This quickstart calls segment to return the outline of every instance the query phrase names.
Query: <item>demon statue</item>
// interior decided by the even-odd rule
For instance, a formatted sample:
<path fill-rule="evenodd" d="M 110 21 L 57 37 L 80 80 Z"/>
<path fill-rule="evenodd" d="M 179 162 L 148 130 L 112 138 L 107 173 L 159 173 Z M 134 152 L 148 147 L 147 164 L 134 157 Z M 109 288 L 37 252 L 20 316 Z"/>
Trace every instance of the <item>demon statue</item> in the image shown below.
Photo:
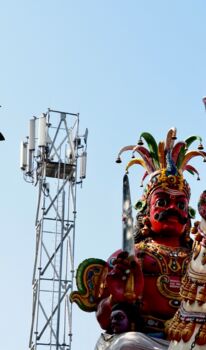
<path fill-rule="evenodd" d="M 183 306 L 180 299 L 185 298 L 185 303 L 189 304 L 188 310 L 193 311 L 191 300 L 188 296 L 192 288 L 198 288 L 191 275 L 193 265 L 189 264 L 192 257 L 191 220 L 196 212 L 189 206 L 190 194 L 190 187 L 182 175 L 186 171 L 199 177 L 198 170 L 188 163 L 193 157 L 200 156 L 206 159 L 200 137 L 192 136 L 181 142 L 176 142 L 176 129 L 172 128 L 167 133 L 166 140 L 157 143 L 151 134 L 145 132 L 140 135 L 140 139 L 137 145 L 122 148 L 118 155 L 117 162 L 122 162 L 120 157 L 124 151 L 132 151 L 132 157 L 126 168 L 126 174 L 123 180 L 123 247 L 111 255 L 108 261 L 93 258 L 83 261 L 77 269 L 77 291 L 71 294 L 71 300 L 77 303 L 82 310 L 90 312 L 95 311 L 98 322 L 104 331 L 97 342 L 95 350 L 152 349 L 159 350 L 168 349 L 170 340 L 172 340 L 171 349 L 175 349 L 181 339 L 181 332 L 176 330 L 177 325 L 183 329 L 187 319 L 183 319 Z M 144 190 L 142 197 L 135 205 L 137 212 L 135 225 L 133 225 L 129 184 L 127 172 L 132 165 L 141 165 L 145 170 L 143 182 L 148 175 L 149 181 Z M 203 229 L 196 223 L 193 231 L 196 235 L 195 255 L 197 259 L 203 259 L 202 255 L 205 250 L 206 240 Z M 198 277 L 202 283 L 198 295 L 204 295 L 198 305 L 206 300 L 206 279 Z M 197 140 L 201 141 L 197 150 L 188 150 L 192 143 Z M 181 282 L 184 275 L 183 283 L 180 294 Z M 147 147 L 143 146 L 143 140 L 147 143 Z M 191 349 L 186 347 L 180 347 L 177 349 Z M 141 157 L 134 158 L 137 152 Z M 194 325 L 189 328 L 194 330 Z M 186 270 L 189 265 L 190 271 Z M 200 209 L 200 214 L 204 217 Z"/>

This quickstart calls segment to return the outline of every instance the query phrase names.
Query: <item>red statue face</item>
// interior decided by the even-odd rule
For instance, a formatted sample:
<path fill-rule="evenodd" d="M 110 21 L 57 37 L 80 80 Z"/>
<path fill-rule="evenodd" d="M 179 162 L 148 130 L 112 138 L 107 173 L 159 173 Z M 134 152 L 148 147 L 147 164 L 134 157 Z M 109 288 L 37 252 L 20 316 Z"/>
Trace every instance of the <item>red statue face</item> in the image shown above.
<path fill-rule="evenodd" d="M 188 200 L 183 192 L 174 193 L 171 191 L 165 191 L 161 189 L 158 189 L 152 193 L 150 200 L 150 212 L 149 219 L 150 217 L 151 227 L 152 231 L 157 234 L 162 234 L 166 235 L 167 234 L 178 235 L 180 236 L 183 232 L 185 228 L 187 222 L 188 214 Z"/>
<path fill-rule="evenodd" d="M 118 334 L 125 332 L 129 330 L 129 322 L 128 318 L 126 314 L 123 310 L 113 310 L 110 317 L 111 322 L 111 326 L 113 333 Z"/>

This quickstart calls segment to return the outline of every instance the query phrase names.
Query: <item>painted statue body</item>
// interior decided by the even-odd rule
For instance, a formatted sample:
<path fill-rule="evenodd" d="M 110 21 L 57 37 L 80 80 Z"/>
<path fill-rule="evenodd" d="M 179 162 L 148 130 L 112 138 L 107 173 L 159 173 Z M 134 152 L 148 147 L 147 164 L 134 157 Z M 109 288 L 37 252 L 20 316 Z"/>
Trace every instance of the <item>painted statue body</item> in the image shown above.
<path fill-rule="evenodd" d="M 180 238 L 185 231 L 188 221 L 188 200 L 186 196 L 183 192 L 172 193 L 158 189 L 153 192 L 148 200 L 148 205 L 150 209 L 148 217 L 150 225 L 150 236 L 135 244 L 135 249 L 136 257 L 132 259 L 136 266 L 136 270 L 131 268 L 131 273 L 136 274 L 136 293 L 134 303 L 137 299 L 140 304 L 140 309 L 138 317 L 142 317 L 142 322 L 139 330 L 150 335 L 165 338 L 165 322 L 172 318 L 180 303 L 179 291 L 181 284 L 181 280 L 185 273 L 190 256 L 191 248 L 185 244 L 185 246 L 181 245 Z M 112 267 L 107 278 L 107 282 L 109 286 L 108 297 L 101 301 L 97 310 L 97 318 L 102 328 L 108 331 L 110 328 L 110 309 L 114 303 L 121 302 L 124 295 L 124 301 L 131 302 L 125 295 L 125 288 L 128 276 L 125 273 L 128 269 L 131 259 L 121 255 L 125 254 L 117 251 L 109 258 L 108 263 Z M 172 229 L 175 226 L 173 239 L 171 239 Z M 121 284 L 117 283 L 121 280 Z M 142 290 L 139 286 L 142 285 Z"/>
<path fill-rule="evenodd" d="M 121 162 L 120 155 L 126 151 L 132 150 L 132 158 L 126 168 L 126 172 L 133 164 L 142 165 L 146 169 L 143 179 L 150 174 L 150 178 L 141 198 L 135 206 L 138 211 L 134 231 L 135 252 L 119 250 L 112 254 L 107 262 L 91 259 L 85 260 L 85 266 L 80 265 L 77 282 L 84 281 L 79 287 L 79 292 L 73 292 L 71 300 L 76 302 L 84 311 L 96 311 L 96 317 L 101 327 L 105 332 L 100 337 L 94 350 L 153 350 L 167 350 L 169 345 L 168 330 L 170 326 L 170 322 L 181 304 L 180 288 L 182 279 L 186 272 L 192 253 L 192 241 L 190 237 L 191 222 L 194 212 L 189 206 L 190 188 L 183 176 L 185 170 L 193 174 L 198 174 L 197 170 L 192 166 L 188 164 L 192 157 L 200 156 L 206 159 L 206 153 L 202 151 L 187 151 L 193 141 L 202 139 L 199 137 L 193 136 L 184 141 L 176 142 L 176 129 L 172 128 L 168 133 L 165 141 L 161 141 L 158 145 L 150 133 L 142 133 L 140 137 L 141 145 L 127 146 L 121 149 L 118 155 L 117 162 Z M 112 309 L 122 303 L 135 306 L 137 323 L 135 329 L 131 325 L 121 331 L 116 331 L 113 326 Z M 142 137 L 148 143 L 148 149 L 142 146 Z M 139 153 L 142 158 L 134 158 L 135 151 Z M 201 142 L 198 149 L 202 149 Z"/>

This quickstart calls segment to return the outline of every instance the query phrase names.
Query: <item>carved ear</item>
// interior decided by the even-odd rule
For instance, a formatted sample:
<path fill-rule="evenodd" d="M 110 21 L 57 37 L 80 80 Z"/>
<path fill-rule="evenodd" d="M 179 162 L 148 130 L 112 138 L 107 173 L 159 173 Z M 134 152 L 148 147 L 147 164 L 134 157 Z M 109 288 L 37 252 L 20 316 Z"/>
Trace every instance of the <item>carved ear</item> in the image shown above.
<path fill-rule="evenodd" d="M 194 219 L 196 214 L 195 208 L 194 210 L 191 206 L 189 206 L 188 211 L 189 214 L 189 218 Z"/>
<path fill-rule="evenodd" d="M 94 258 L 90 258 L 83 261 L 78 267 L 76 277 L 76 282 L 78 290 L 71 293 L 70 296 L 70 301 L 75 303 L 84 311 L 91 312 L 97 310 L 97 303 L 105 286 L 106 276 L 108 272 L 108 267 L 107 263 L 103 260 Z"/>
<path fill-rule="evenodd" d="M 143 211 L 145 209 L 147 202 L 146 204 L 146 200 L 138 200 L 135 205 L 134 208 L 139 211 Z"/>

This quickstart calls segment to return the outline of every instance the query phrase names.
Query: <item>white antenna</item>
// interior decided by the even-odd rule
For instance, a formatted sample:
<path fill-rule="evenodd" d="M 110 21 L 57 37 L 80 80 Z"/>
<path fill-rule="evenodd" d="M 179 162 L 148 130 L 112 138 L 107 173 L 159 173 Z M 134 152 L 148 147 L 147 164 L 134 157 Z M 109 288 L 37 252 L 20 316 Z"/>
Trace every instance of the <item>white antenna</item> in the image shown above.
<path fill-rule="evenodd" d="M 88 152 L 84 151 L 81 156 L 80 167 L 80 179 L 85 179 L 86 177 L 86 169 L 87 157 L 87 153 Z"/>
<path fill-rule="evenodd" d="M 35 125 L 36 119 L 34 118 L 32 119 L 30 119 L 29 122 L 29 142 L 28 147 L 29 151 L 34 151 L 35 149 Z"/>
<path fill-rule="evenodd" d="M 29 120 L 29 130 L 28 147 L 28 172 L 31 173 L 33 168 L 33 159 L 35 148 L 35 118 Z"/>
<path fill-rule="evenodd" d="M 38 146 L 41 147 L 45 147 L 46 145 L 46 114 L 43 113 L 41 117 L 39 119 L 38 137 Z"/>
<path fill-rule="evenodd" d="M 20 145 L 20 166 L 21 170 L 26 170 L 27 166 L 27 150 L 28 144 L 29 143 L 25 142 L 22 141 Z"/>

